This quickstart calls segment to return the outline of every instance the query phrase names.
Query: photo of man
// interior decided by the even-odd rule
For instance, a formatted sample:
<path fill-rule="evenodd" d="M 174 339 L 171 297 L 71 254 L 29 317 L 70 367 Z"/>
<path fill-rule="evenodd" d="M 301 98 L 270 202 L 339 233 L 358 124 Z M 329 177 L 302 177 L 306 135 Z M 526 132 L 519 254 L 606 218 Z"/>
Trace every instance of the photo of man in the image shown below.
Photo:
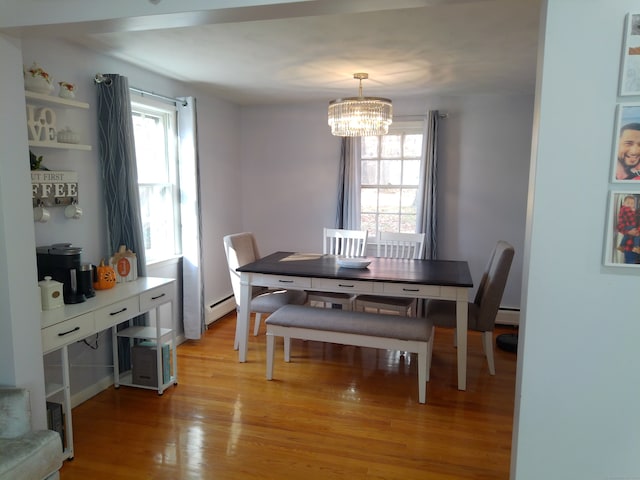
<path fill-rule="evenodd" d="M 613 167 L 612 180 L 615 182 L 640 181 L 640 104 L 619 104 L 616 126 L 616 139 L 613 160 Z"/>

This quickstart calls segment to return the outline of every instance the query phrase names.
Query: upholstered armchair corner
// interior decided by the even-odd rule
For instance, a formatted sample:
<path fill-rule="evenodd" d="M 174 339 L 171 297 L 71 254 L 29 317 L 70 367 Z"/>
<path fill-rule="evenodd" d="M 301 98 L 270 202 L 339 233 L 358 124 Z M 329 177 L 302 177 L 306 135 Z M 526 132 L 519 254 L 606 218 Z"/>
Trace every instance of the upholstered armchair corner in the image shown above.
<path fill-rule="evenodd" d="M 29 391 L 25 389 L 0 387 L 0 480 L 46 479 L 51 480 L 59 478 L 58 470 L 62 467 L 63 454 L 61 438 L 59 434 L 51 430 L 32 430 Z"/>

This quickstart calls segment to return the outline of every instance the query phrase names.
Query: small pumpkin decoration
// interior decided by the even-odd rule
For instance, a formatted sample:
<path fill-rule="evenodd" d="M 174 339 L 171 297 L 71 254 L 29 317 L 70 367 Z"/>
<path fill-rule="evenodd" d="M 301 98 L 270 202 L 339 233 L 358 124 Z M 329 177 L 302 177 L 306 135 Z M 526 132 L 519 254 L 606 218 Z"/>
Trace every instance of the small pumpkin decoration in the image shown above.
<path fill-rule="evenodd" d="M 104 290 L 109 289 L 115 286 L 116 282 L 116 275 L 114 269 L 104 263 L 104 259 L 102 259 L 100 263 L 96 268 L 94 280 L 94 289 L 99 290 Z"/>

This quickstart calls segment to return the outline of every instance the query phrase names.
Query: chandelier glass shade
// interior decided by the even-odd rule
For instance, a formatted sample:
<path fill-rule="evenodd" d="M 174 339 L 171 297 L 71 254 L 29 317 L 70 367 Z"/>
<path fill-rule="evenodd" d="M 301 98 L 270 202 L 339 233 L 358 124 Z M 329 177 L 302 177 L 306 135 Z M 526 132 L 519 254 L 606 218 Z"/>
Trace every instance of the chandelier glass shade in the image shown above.
<path fill-rule="evenodd" d="M 348 97 L 334 100 L 329 103 L 328 114 L 328 123 L 334 136 L 350 137 L 384 135 L 388 133 L 389 126 L 392 122 L 392 103 L 389 99 L 377 97 L 362 97 L 362 80 L 369 78 L 367 73 L 356 73 L 353 77 L 359 80 L 359 97 Z"/>

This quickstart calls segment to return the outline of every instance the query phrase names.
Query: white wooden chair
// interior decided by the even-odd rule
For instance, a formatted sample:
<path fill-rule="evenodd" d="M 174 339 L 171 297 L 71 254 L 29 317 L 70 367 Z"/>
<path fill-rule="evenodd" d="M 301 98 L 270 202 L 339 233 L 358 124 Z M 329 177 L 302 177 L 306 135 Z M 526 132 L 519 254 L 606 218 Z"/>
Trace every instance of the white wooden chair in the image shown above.
<path fill-rule="evenodd" d="M 377 257 L 405 259 L 424 259 L 424 243 L 425 233 L 420 233 L 414 234 L 408 233 L 386 232 L 379 232 L 376 239 L 377 243 Z M 389 311 L 399 315 L 409 316 L 410 311 L 415 317 L 417 312 L 417 303 L 416 299 L 405 297 L 389 297 L 370 295 L 358 295 L 355 300 L 355 310 L 364 311 L 368 308 L 377 310 L 375 312 Z"/>
<path fill-rule="evenodd" d="M 368 233 L 368 230 L 352 230 L 324 228 L 323 249 L 323 254 L 359 257 L 365 256 Z M 321 303 L 323 307 L 329 306 L 330 307 L 335 304 L 340 305 L 343 310 L 353 310 L 353 305 L 354 295 L 344 293 L 324 292 L 317 292 L 308 292 L 308 303 Z"/>
<path fill-rule="evenodd" d="M 225 236 L 223 240 L 234 297 L 238 309 L 240 302 L 240 273 L 236 271 L 237 268 L 257 260 L 260 256 L 254 235 L 249 231 Z M 306 292 L 300 291 L 279 289 L 275 290 L 264 287 L 254 287 L 250 304 L 250 311 L 255 313 L 254 336 L 258 335 L 262 313 L 273 313 L 279 308 L 287 304 L 296 304 L 301 305 L 306 302 Z M 234 343 L 234 349 L 239 347 L 238 330 L 237 325 Z"/>

